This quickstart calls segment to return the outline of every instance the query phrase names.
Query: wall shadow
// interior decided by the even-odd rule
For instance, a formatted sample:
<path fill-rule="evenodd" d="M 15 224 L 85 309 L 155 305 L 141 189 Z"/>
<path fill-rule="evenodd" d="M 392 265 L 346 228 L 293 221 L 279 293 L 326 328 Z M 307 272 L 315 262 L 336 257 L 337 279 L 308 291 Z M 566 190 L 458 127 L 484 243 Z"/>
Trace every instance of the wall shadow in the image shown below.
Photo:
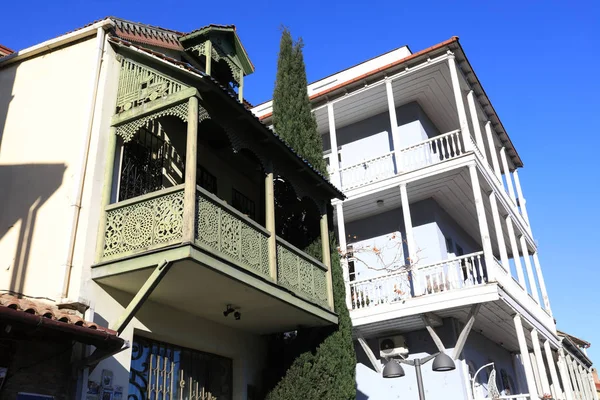
<path fill-rule="evenodd" d="M 17 223 L 20 225 L 16 241 L 16 250 L 11 264 L 12 272 L 9 287 L 5 288 L 12 292 L 22 293 L 25 281 L 36 221 L 40 208 L 61 185 L 66 168 L 65 164 L 60 163 L 56 164 L 26 164 L 0 165 L 0 242 Z"/>

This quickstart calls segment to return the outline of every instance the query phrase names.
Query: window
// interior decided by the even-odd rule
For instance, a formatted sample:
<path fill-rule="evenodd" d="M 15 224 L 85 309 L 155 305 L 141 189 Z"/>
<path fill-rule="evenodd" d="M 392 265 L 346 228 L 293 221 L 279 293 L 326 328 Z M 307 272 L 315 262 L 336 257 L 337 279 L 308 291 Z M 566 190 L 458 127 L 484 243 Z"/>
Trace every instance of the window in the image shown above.
<path fill-rule="evenodd" d="M 181 347 L 137 336 L 134 336 L 132 348 L 132 356 L 129 380 L 129 400 L 154 400 L 167 398 L 164 393 L 173 387 L 172 399 L 188 399 L 192 398 L 190 390 L 198 387 L 199 392 L 203 390 L 219 400 L 232 400 L 232 360 L 224 357 Z M 183 387 L 179 384 L 183 380 Z"/>
<path fill-rule="evenodd" d="M 217 180 L 215 176 L 210 173 L 202 166 L 198 166 L 198 173 L 199 186 L 203 188 L 209 192 L 216 195 L 217 193 Z"/>
<path fill-rule="evenodd" d="M 249 217 L 254 220 L 255 218 L 255 203 L 247 197 L 240 192 L 235 189 L 232 189 L 232 206 L 241 212 Z"/>

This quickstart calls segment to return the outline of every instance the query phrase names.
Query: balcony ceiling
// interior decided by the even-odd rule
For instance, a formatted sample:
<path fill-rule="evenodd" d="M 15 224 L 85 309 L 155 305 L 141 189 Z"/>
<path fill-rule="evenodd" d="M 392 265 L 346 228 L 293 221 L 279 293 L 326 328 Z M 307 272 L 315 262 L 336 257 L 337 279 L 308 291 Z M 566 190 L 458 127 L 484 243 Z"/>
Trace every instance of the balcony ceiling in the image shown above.
<path fill-rule="evenodd" d="M 447 63 L 438 63 L 412 73 L 393 81 L 392 85 L 396 107 L 413 102 L 418 102 L 425 112 L 440 131 L 442 133 L 457 129 L 459 125 Z M 336 128 L 340 128 L 381 113 L 388 112 L 388 107 L 385 84 L 381 82 L 354 93 L 335 103 L 334 108 Z M 324 134 L 329 131 L 327 111 L 327 107 L 320 107 L 315 113 L 320 133 Z"/>

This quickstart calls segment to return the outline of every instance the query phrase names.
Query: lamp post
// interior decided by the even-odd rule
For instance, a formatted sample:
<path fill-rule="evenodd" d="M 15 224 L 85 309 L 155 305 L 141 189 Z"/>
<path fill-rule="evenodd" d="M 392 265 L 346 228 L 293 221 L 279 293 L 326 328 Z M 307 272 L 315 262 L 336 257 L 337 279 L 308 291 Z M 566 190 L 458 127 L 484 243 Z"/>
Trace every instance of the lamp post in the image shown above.
<path fill-rule="evenodd" d="M 425 400 L 423 381 L 422 377 L 421 366 L 433 359 L 432 370 L 438 372 L 443 372 L 453 370 L 456 368 L 453 360 L 449 356 L 442 352 L 419 359 L 410 360 L 398 359 L 391 359 L 385 366 L 381 375 L 385 378 L 394 378 L 403 377 L 405 374 L 401 364 L 411 365 L 415 367 L 419 396 L 419 400 Z"/>

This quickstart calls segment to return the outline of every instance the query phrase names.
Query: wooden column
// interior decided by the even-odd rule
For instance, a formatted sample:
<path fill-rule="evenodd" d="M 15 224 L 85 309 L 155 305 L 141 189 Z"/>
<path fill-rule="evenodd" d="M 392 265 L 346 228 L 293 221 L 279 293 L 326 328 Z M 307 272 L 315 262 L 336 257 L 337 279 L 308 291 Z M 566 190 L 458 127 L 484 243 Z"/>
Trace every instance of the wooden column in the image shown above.
<path fill-rule="evenodd" d="M 188 99 L 188 110 L 187 133 L 185 168 L 184 195 L 183 230 L 183 242 L 193 243 L 195 238 L 196 203 L 197 161 L 198 115 L 199 108 L 198 98 L 193 96 Z"/>
<path fill-rule="evenodd" d="M 579 386 L 579 382 L 576 375 L 572 360 L 571 359 L 570 355 L 566 355 L 565 357 L 568 370 L 569 370 L 569 375 L 570 375 L 573 386 L 574 392 L 576 397 L 580 399 L 582 398 L 582 394 L 581 389 Z"/>
<path fill-rule="evenodd" d="M 546 359 L 548 365 L 550 370 L 551 382 L 552 382 L 550 386 L 552 393 L 554 399 L 558 399 L 560 391 L 561 386 L 560 384 L 556 367 L 556 363 L 553 356 L 551 349 L 549 340 L 545 340 L 543 345 L 544 347 L 544 351 Z M 570 398 L 566 400 L 571 400 Z"/>
<path fill-rule="evenodd" d="M 527 290 L 523 269 L 520 258 L 520 254 L 518 248 L 517 242 L 511 217 L 508 215 L 505 219 L 510 241 L 513 259 L 515 266 L 517 274 L 518 281 L 525 291 Z"/>
<path fill-rule="evenodd" d="M 575 393 L 570 376 L 563 349 L 559 347 L 558 352 L 559 356 L 559 360 L 558 364 L 562 383 L 565 393 L 566 400 L 575 400 Z"/>
<path fill-rule="evenodd" d="M 327 268 L 326 278 L 328 298 L 328 304 L 331 310 L 334 310 L 333 291 L 332 281 L 331 260 L 331 256 L 328 223 L 327 208 L 326 204 L 321 204 L 321 211 L 320 228 L 322 247 L 322 262 Z"/>
<path fill-rule="evenodd" d="M 244 73 L 245 72 L 241 71 L 240 72 L 238 91 L 238 99 L 243 105 L 244 99 L 244 91 L 243 93 L 244 85 Z"/>
<path fill-rule="evenodd" d="M 488 145 L 490 152 L 492 160 L 492 164 L 495 174 L 500 181 L 502 181 L 500 168 L 499 163 L 498 156 L 492 132 L 491 126 L 491 122 L 487 121 L 485 125 L 486 137 L 487 137 Z"/>
<path fill-rule="evenodd" d="M 586 399 L 591 400 L 592 400 L 592 394 L 590 391 L 589 383 L 587 377 L 585 369 L 579 364 L 578 363 L 577 367 L 581 381 L 581 383 Z"/>
<path fill-rule="evenodd" d="M 537 330 L 534 328 L 531 332 L 531 337 L 536 363 L 540 378 L 543 394 L 551 394 L 550 386 L 543 358 Z"/>
<path fill-rule="evenodd" d="M 327 103 L 328 118 L 329 132 L 331 152 L 330 160 L 331 172 L 330 181 L 339 188 L 342 189 L 342 184 L 338 150 L 337 138 L 335 125 L 334 108 L 333 103 Z"/>
<path fill-rule="evenodd" d="M 499 250 L 500 258 L 502 265 L 506 272 L 510 275 L 510 266 L 502 225 L 502 223 L 498 208 L 496 195 L 493 190 L 489 195 L 489 199 L 493 218 L 496 236 Z"/>
<path fill-rule="evenodd" d="M 107 216 L 106 207 L 110 204 L 111 200 L 113 183 L 116 149 L 117 140 L 116 129 L 115 127 L 110 127 L 107 144 L 103 180 L 103 184 L 101 197 L 100 212 L 96 249 L 95 261 L 99 262 L 103 254 L 105 242 L 105 233 Z"/>
<path fill-rule="evenodd" d="M 204 51 L 205 49 L 205 58 L 206 60 L 205 71 L 207 75 L 211 75 L 212 54 L 212 42 L 209 40 L 207 40 L 205 46 Z"/>
<path fill-rule="evenodd" d="M 343 255 L 347 255 L 347 242 L 343 209 L 343 203 L 339 203 L 335 206 L 337 218 L 337 226 L 340 250 Z M 346 303 L 348 308 L 351 309 L 352 308 L 351 299 L 351 294 L 349 282 L 350 282 L 349 272 L 348 261 L 345 256 L 341 261 L 342 270 L 346 293 Z"/>
<path fill-rule="evenodd" d="M 526 200 L 524 197 L 521 186 L 520 181 L 518 174 L 517 169 L 515 169 L 512 174 L 513 174 L 513 177 L 515 184 L 518 197 L 518 204 L 520 208 L 522 214 L 524 218 L 528 225 L 529 225 L 529 220 L 526 208 Z"/>
<path fill-rule="evenodd" d="M 394 149 L 394 156 L 396 164 L 396 172 L 398 173 L 402 170 L 399 157 L 400 143 L 399 144 L 398 124 L 395 103 L 393 92 L 392 80 L 386 78 L 385 82 L 389 116 L 390 122 L 390 127 L 392 135 L 392 141 Z"/>
<path fill-rule="evenodd" d="M 485 160 L 487 160 L 487 157 L 485 145 L 482 134 L 480 126 L 475 103 L 474 93 L 471 89 L 467 95 L 467 100 L 471 116 L 471 120 L 473 127 L 475 135 L 475 139 L 478 147 L 482 154 Z"/>
<path fill-rule="evenodd" d="M 488 282 L 495 280 L 494 273 L 494 265 L 493 254 L 486 215 L 478 175 L 476 164 L 469 164 L 469 170 L 474 198 L 482 244 L 488 277 L 487 276 Z"/>
<path fill-rule="evenodd" d="M 270 234 L 268 241 L 268 249 L 269 271 L 271 279 L 275 282 L 277 282 L 277 258 L 276 237 L 275 214 L 274 187 L 274 178 L 273 167 L 271 163 L 266 166 L 265 185 L 265 227 Z"/>
<path fill-rule="evenodd" d="M 421 295 L 420 289 L 417 262 L 417 250 L 416 243 L 414 239 L 412 221 L 406 183 L 402 183 L 400 186 L 400 190 L 402 211 L 408 255 L 405 255 L 405 261 L 409 268 L 412 274 L 412 278 L 414 293 L 416 295 Z"/>
<path fill-rule="evenodd" d="M 448 58 L 448 62 L 454 96 L 458 114 L 459 123 L 464 145 L 463 151 L 469 151 L 473 150 L 473 145 L 469 128 L 466 112 L 462 95 L 462 90 L 461 88 L 454 54 L 450 54 Z"/>
<path fill-rule="evenodd" d="M 522 253 L 526 268 L 531 294 L 534 300 L 540 305 L 540 300 L 535 279 L 532 268 L 531 261 L 527 244 L 525 237 L 522 235 L 519 237 Z"/>
<path fill-rule="evenodd" d="M 529 394 L 531 399 L 537 399 L 538 395 L 534 376 L 530 358 L 529 354 L 522 324 L 521 316 L 517 313 L 514 317 L 514 322 L 518 340 L 521 356 L 521 360 L 523 364 L 525 372 L 526 378 Z"/>
<path fill-rule="evenodd" d="M 503 173 L 505 178 L 508 191 L 510 197 L 513 201 L 516 207 L 517 202 L 513 185 L 506 155 L 506 148 L 502 146 L 500 153 L 503 169 Z"/>

